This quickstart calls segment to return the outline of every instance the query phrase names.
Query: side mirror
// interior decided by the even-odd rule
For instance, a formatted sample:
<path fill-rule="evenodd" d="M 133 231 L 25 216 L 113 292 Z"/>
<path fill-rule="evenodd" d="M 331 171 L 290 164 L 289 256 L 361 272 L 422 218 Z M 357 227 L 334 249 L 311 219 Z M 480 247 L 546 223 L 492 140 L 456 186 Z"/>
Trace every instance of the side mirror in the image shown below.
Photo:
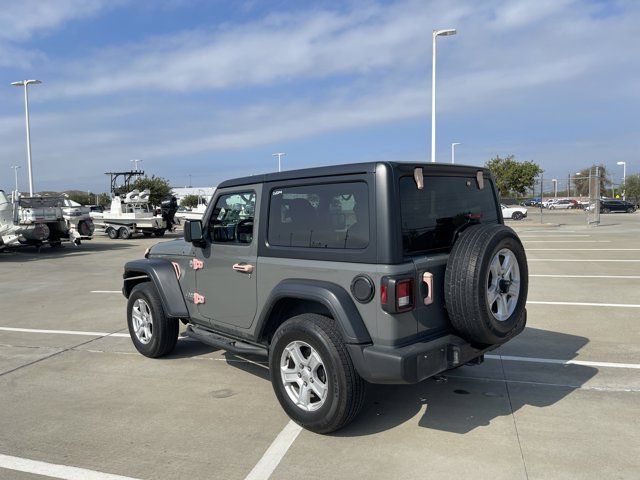
<path fill-rule="evenodd" d="M 190 220 L 185 222 L 184 229 L 184 237 L 186 241 L 195 244 L 200 244 L 204 241 L 203 235 L 203 231 L 202 222 L 199 220 Z"/>

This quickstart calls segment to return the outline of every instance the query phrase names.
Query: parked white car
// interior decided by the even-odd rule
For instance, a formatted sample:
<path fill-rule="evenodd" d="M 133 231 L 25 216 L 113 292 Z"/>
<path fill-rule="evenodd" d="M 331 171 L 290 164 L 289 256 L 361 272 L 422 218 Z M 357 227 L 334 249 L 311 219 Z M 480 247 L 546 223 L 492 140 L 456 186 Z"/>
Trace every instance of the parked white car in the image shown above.
<path fill-rule="evenodd" d="M 549 204 L 548 208 L 551 209 L 570 209 L 574 208 L 575 203 L 567 199 L 562 199 L 564 200 L 558 200 L 550 204 Z"/>
<path fill-rule="evenodd" d="M 527 216 L 527 208 L 519 206 L 507 206 L 501 203 L 502 214 L 505 219 L 509 218 L 515 220 L 521 220 Z"/>

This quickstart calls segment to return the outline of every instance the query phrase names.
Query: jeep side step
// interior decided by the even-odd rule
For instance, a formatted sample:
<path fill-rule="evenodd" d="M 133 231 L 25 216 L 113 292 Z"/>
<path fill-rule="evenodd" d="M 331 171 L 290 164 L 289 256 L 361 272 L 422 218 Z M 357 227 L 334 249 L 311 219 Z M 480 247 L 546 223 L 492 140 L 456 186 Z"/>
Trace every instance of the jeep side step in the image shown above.
<path fill-rule="evenodd" d="M 238 354 L 250 354 L 268 357 L 268 349 L 240 341 L 235 339 L 223 336 L 200 327 L 189 324 L 186 329 L 186 336 L 190 337 L 208 345 L 225 350 L 231 353 Z"/>

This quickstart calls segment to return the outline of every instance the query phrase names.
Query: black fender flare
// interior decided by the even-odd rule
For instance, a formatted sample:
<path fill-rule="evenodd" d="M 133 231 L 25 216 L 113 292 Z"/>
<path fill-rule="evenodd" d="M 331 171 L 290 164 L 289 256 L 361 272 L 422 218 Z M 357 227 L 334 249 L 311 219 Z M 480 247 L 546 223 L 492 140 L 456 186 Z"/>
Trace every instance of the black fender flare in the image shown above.
<path fill-rule="evenodd" d="M 257 325 L 258 339 L 262 336 L 270 317 L 277 302 L 282 299 L 289 298 L 314 301 L 323 305 L 327 308 L 338 325 L 346 343 L 354 344 L 371 343 L 372 340 L 359 312 L 348 292 L 341 286 L 330 282 L 306 279 L 287 279 L 280 282 L 271 292 L 258 319 Z"/>
<path fill-rule="evenodd" d="M 189 318 L 189 314 L 184 296 L 177 277 L 175 268 L 169 260 L 157 259 L 143 259 L 131 261 L 125 264 L 123 278 L 124 278 L 123 293 L 126 298 L 128 298 L 134 286 L 146 277 L 154 284 L 160 297 L 167 316 L 174 318 Z"/>

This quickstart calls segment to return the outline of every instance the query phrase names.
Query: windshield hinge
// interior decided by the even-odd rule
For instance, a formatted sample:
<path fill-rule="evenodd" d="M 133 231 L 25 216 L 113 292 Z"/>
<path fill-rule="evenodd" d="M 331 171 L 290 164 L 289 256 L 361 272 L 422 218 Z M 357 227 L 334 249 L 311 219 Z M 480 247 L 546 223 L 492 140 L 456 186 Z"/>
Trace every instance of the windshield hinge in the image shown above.
<path fill-rule="evenodd" d="M 416 167 L 414 170 L 414 179 L 419 190 L 423 190 L 424 188 L 424 180 L 423 171 L 422 167 Z"/>

